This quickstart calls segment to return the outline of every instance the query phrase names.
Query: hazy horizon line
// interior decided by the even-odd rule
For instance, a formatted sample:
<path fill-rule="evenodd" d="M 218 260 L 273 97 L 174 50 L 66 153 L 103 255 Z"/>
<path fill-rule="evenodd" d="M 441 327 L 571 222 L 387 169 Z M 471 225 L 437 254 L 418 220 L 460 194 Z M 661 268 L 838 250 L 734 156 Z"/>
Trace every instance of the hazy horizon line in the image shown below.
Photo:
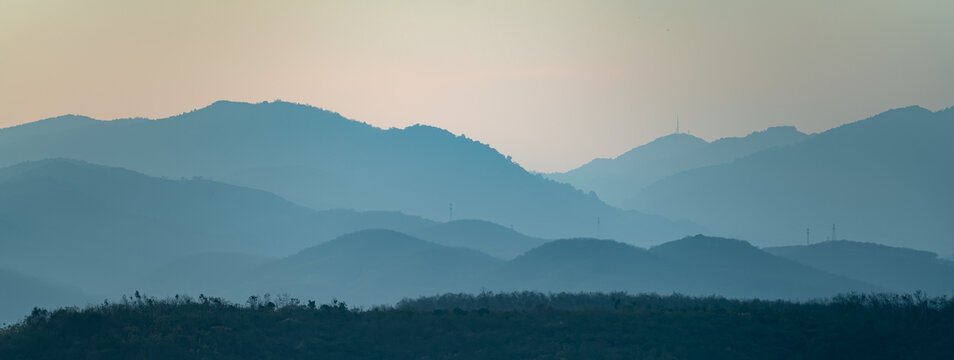
<path fill-rule="evenodd" d="M 402 130 L 416 126 L 428 126 L 444 130 L 456 136 L 464 136 L 471 140 L 486 144 L 503 156 L 513 156 L 505 153 L 493 144 L 437 125 L 420 122 L 400 127 L 394 126 L 386 127 L 347 116 L 340 112 L 309 103 L 293 101 L 276 98 L 271 100 L 255 101 L 248 101 L 225 99 L 216 100 L 207 105 L 161 117 L 135 116 L 120 117 L 109 119 L 101 119 L 87 115 L 75 113 L 69 113 L 25 122 L 1 128 L 0 131 L 19 127 L 43 121 L 70 116 L 81 117 L 104 122 L 140 119 L 155 121 L 170 119 L 205 109 L 219 103 L 229 103 L 255 105 L 282 103 L 296 105 L 327 112 L 337 115 L 344 119 L 368 125 L 381 130 L 397 129 Z M 529 172 L 541 174 L 564 173 L 576 169 L 597 159 L 614 159 L 632 150 L 649 144 L 664 137 L 677 134 L 685 134 L 702 140 L 708 143 L 712 143 L 724 139 L 741 138 L 773 128 L 792 127 L 797 131 L 809 135 L 819 134 L 845 125 L 864 120 L 888 111 L 916 107 L 936 113 L 954 108 L 954 105 L 935 110 L 918 104 L 910 105 L 885 109 L 862 118 L 850 120 L 816 132 L 806 132 L 799 129 L 797 125 L 773 125 L 742 134 L 715 138 L 691 134 L 691 129 L 676 131 L 678 125 L 674 119 L 673 132 L 661 134 L 644 143 L 633 145 L 627 149 L 609 156 L 594 155 L 580 164 L 561 170 L 540 170 L 529 167 L 521 163 L 516 157 L 512 161 Z"/>

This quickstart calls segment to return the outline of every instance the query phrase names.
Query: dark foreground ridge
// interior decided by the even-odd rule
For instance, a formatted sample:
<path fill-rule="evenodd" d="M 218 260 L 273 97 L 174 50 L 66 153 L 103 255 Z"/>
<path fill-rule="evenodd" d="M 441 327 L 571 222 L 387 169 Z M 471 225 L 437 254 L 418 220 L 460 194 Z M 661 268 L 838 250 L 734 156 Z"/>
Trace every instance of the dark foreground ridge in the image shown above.
<path fill-rule="evenodd" d="M 393 306 L 357 310 L 337 301 L 323 306 L 286 297 L 251 297 L 245 305 L 230 304 L 218 299 L 201 296 L 198 300 L 184 297 L 162 300 L 136 296 L 122 302 L 83 309 L 36 310 L 21 323 L 0 330 L 0 359 L 72 359 L 95 358 L 188 359 L 346 358 L 350 359 L 409 358 L 533 358 L 749 359 L 862 358 L 866 359 L 909 358 L 950 358 L 954 351 L 954 299 L 906 295 L 846 295 L 809 303 L 673 296 L 612 294 L 545 294 L 524 292 L 474 295 L 453 294 L 403 301 Z"/>

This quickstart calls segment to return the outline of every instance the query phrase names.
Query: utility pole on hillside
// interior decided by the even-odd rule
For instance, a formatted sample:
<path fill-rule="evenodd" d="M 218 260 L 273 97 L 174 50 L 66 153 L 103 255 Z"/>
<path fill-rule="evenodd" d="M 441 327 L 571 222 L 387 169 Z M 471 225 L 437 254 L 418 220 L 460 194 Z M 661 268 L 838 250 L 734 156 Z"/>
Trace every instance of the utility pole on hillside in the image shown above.
<path fill-rule="evenodd" d="M 449 206 L 449 218 L 448 222 L 453 221 L 453 203 L 450 203 Z"/>
<path fill-rule="evenodd" d="M 810 229 L 808 228 L 806 228 L 806 245 L 810 245 Z"/>

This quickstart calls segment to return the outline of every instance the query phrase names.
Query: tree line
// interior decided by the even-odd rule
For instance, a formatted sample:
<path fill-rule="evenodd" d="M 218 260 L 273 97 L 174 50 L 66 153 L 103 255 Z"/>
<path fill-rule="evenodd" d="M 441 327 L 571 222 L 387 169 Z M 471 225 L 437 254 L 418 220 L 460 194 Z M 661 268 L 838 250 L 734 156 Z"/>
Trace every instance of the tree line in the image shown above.
<path fill-rule="evenodd" d="M 850 294 L 808 302 L 768 301 L 670 295 L 611 293 L 567 293 L 547 294 L 534 292 L 451 294 L 404 300 L 392 306 L 352 307 L 338 300 L 323 305 L 283 295 L 250 296 L 244 304 L 231 303 L 220 298 L 179 296 L 165 299 L 149 298 L 138 293 L 116 302 L 83 308 L 37 309 L 23 321 L 0 330 L 0 359 L 168 358 L 249 359 L 290 358 L 536 358 L 755 359 L 854 358 L 877 359 L 916 358 L 952 358 L 954 348 L 954 299 L 943 297 L 928 298 L 922 294 Z"/>

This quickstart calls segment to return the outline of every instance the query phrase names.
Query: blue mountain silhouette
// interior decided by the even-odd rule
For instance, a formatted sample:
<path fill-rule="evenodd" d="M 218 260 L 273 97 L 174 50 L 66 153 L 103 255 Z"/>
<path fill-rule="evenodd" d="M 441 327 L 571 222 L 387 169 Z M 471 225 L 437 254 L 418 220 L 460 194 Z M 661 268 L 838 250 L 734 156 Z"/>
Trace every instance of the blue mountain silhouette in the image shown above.
<path fill-rule="evenodd" d="M 774 127 L 739 138 L 723 138 L 710 143 L 691 135 L 679 133 L 665 136 L 631 150 L 613 159 L 600 158 L 592 161 L 576 169 L 563 173 L 546 174 L 548 178 L 568 183 L 586 191 L 595 191 L 600 198 L 614 205 L 621 206 L 647 186 L 666 177 L 691 169 L 727 163 L 766 149 L 794 144 L 810 137 L 791 127 Z"/>
<path fill-rule="evenodd" d="M 907 247 L 921 248 L 947 253 L 954 250 L 950 237 L 954 230 L 954 186 L 954 162 L 951 155 L 954 148 L 954 109 L 932 112 L 916 106 L 889 111 L 867 119 L 835 128 L 790 146 L 768 149 L 726 164 L 690 170 L 668 177 L 649 186 L 628 202 L 630 207 L 674 218 L 687 219 L 705 226 L 713 233 L 751 240 L 762 246 L 805 243 L 806 228 L 810 228 L 815 241 L 823 240 L 835 223 L 838 230 L 836 237 Z"/>
<path fill-rule="evenodd" d="M 857 279 L 895 291 L 909 293 L 921 290 L 932 296 L 947 296 L 954 290 L 954 264 L 938 258 L 935 253 L 904 248 L 892 247 L 871 243 L 838 240 L 806 245 L 766 248 L 767 252 L 796 261 L 832 273 Z"/>
<path fill-rule="evenodd" d="M 69 119 L 49 120 L 0 131 L 0 166 L 55 157 L 68 157 L 105 165 L 123 167 L 154 176 L 174 178 L 197 176 L 268 191 L 297 203 L 317 209 L 339 208 L 400 211 L 433 219 L 449 219 L 449 204 L 454 203 L 454 217 L 486 220 L 511 225 L 519 232 L 546 238 L 597 235 L 635 242 L 656 242 L 700 231 L 699 227 L 685 222 L 673 222 L 661 217 L 620 210 L 578 190 L 530 173 L 488 145 L 423 124 L 402 129 L 379 129 L 318 108 L 282 102 L 252 104 L 221 101 L 199 110 L 161 120 L 127 119 L 100 121 L 76 118 L 82 124 L 62 125 Z M 597 218 L 602 228 L 597 230 Z"/>
<path fill-rule="evenodd" d="M 432 226 L 433 222 L 404 214 L 375 212 L 363 213 L 343 210 L 317 211 L 297 205 L 267 192 L 204 180 L 172 180 L 155 178 L 124 169 L 100 166 L 74 160 L 53 159 L 26 163 L 0 169 L 0 264 L 25 273 L 76 285 L 93 293 L 108 295 L 175 259 L 205 252 L 240 252 L 271 256 L 284 256 L 343 234 L 363 229 L 381 227 L 406 230 Z"/>

